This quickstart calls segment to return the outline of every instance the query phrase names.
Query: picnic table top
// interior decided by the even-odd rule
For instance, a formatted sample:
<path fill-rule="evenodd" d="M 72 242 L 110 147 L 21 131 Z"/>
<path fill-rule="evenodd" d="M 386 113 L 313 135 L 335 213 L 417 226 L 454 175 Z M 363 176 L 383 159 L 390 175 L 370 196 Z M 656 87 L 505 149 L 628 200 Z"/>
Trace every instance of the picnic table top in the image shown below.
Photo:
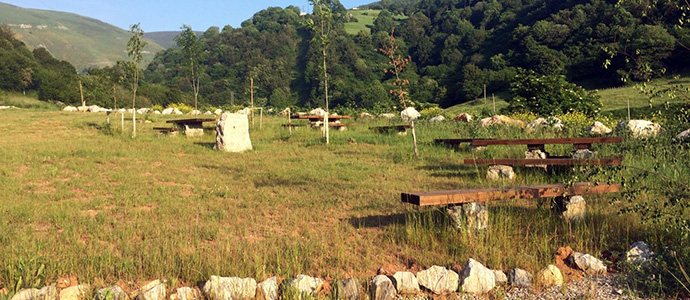
<path fill-rule="evenodd" d="M 547 165 L 559 165 L 563 166 L 572 165 L 588 165 L 611 166 L 620 166 L 624 157 L 620 156 L 616 156 L 618 157 L 597 159 L 596 158 L 586 159 L 564 158 L 558 157 L 554 158 L 536 159 L 505 159 L 501 158 L 495 159 L 465 159 L 463 164 L 470 165 Z"/>
<path fill-rule="evenodd" d="M 213 122 L 217 121 L 216 119 L 202 118 L 191 118 L 189 119 L 183 119 L 169 120 L 165 122 L 168 123 L 198 123 L 209 122 Z"/>
<path fill-rule="evenodd" d="M 316 119 L 323 119 L 324 117 L 325 116 L 311 115 L 291 115 L 290 118 L 293 119 L 311 119 L 309 120 Z M 348 119 L 351 117 L 347 115 L 335 115 L 333 116 L 329 116 L 328 119 Z"/>

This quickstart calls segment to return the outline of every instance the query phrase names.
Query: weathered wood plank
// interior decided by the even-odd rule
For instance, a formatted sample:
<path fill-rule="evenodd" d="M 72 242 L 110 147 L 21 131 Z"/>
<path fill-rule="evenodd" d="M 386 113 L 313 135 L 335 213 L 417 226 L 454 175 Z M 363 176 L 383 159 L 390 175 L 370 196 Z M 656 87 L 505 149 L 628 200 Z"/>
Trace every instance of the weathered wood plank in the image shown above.
<path fill-rule="evenodd" d="M 511 165 L 515 166 L 528 165 L 586 165 L 613 166 L 620 166 L 623 158 L 620 156 L 611 158 L 595 159 L 584 159 L 562 158 L 531 159 L 464 159 L 464 164 L 469 165 Z"/>
<path fill-rule="evenodd" d="M 588 137 L 586 138 L 558 138 L 536 139 L 473 139 L 471 142 L 473 146 L 503 145 L 521 145 L 525 144 L 530 145 L 559 144 L 566 144 L 583 145 L 597 143 L 620 143 L 623 139 L 620 137 Z"/>
<path fill-rule="evenodd" d="M 554 184 L 493 188 L 466 189 L 456 190 L 443 190 L 424 192 L 401 193 L 401 198 L 402 202 L 423 206 L 457 204 L 475 202 L 482 202 L 498 200 L 542 198 L 591 194 L 615 193 L 620 191 L 620 185 L 616 184 L 585 182 L 580 182 L 569 186 L 566 184 Z"/>
<path fill-rule="evenodd" d="M 433 140 L 438 144 L 442 144 L 454 146 L 458 145 L 462 143 L 471 143 L 478 139 L 470 139 L 460 138 L 458 139 L 437 139 Z"/>

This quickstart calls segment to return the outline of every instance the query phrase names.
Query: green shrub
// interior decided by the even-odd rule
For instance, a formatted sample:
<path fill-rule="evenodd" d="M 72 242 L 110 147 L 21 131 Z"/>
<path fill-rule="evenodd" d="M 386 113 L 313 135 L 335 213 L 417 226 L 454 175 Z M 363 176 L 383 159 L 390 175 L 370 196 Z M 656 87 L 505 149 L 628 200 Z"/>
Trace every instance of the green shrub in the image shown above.
<path fill-rule="evenodd" d="M 186 113 L 188 113 L 195 109 L 194 108 L 190 106 L 183 103 L 173 103 L 168 105 L 168 108 L 178 108 L 181 112 Z"/>

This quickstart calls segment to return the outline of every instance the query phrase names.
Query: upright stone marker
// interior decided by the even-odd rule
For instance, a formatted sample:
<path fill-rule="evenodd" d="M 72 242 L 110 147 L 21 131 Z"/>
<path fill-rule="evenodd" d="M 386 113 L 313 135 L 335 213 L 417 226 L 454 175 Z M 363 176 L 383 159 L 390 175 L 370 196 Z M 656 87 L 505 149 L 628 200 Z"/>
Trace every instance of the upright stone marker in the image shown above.
<path fill-rule="evenodd" d="M 215 149 L 218 149 L 222 151 L 233 152 L 242 152 L 248 150 L 252 150 L 252 146 L 248 130 L 249 127 L 247 115 L 225 112 L 220 117 L 217 123 L 216 134 L 216 142 Z"/>

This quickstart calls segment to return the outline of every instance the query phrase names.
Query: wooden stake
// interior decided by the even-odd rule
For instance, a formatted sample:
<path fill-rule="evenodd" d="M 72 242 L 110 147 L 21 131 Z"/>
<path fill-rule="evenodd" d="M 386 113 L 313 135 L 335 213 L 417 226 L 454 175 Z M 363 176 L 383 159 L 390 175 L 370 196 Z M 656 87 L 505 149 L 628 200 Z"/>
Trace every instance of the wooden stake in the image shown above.
<path fill-rule="evenodd" d="M 253 84 L 253 77 L 254 76 L 250 77 L 250 91 L 251 107 L 251 111 L 252 125 L 252 129 L 254 126 L 254 104 L 253 89 L 254 91 Z"/>
<path fill-rule="evenodd" d="M 483 89 L 484 93 L 484 102 L 486 105 L 487 101 L 487 97 L 486 86 L 485 84 Z"/>
<path fill-rule="evenodd" d="M 262 128 L 263 112 L 263 108 L 264 107 L 260 108 L 260 131 Z"/>
<path fill-rule="evenodd" d="M 496 108 L 495 97 L 493 93 L 492 94 L 493 110 L 494 115 L 496 115 Z"/>
<path fill-rule="evenodd" d="M 411 120 L 411 128 L 413 140 L 413 147 L 414 151 L 415 159 L 418 159 L 418 155 L 417 142 L 415 129 L 414 120 Z"/>
<path fill-rule="evenodd" d="M 83 93 L 82 85 L 82 81 L 80 79 L 79 81 L 79 85 L 81 100 L 82 106 L 86 106 L 85 103 Z"/>
<path fill-rule="evenodd" d="M 627 100 L 627 105 L 628 117 L 628 121 L 632 120 L 631 119 L 630 103 L 629 97 Z"/>
<path fill-rule="evenodd" d="M 121 116 L 121 131 L 124 132 L 124 115 L 126 114 L 122 113 Z"/>
<path fill-rule="evenodd" d="M 291 110 L 288 108 L 287 114 L 288 122 L 289 133 L 291 137 L 292 132 L 291 119 Z"/>
<path fill-rule="evenodd" d="M 113 84 L 113 93 L 114 107 L 114 111 L 116 115 L 117 113 L 117 107 L 116 90 L 116 86 L 117 85 Z"/>

